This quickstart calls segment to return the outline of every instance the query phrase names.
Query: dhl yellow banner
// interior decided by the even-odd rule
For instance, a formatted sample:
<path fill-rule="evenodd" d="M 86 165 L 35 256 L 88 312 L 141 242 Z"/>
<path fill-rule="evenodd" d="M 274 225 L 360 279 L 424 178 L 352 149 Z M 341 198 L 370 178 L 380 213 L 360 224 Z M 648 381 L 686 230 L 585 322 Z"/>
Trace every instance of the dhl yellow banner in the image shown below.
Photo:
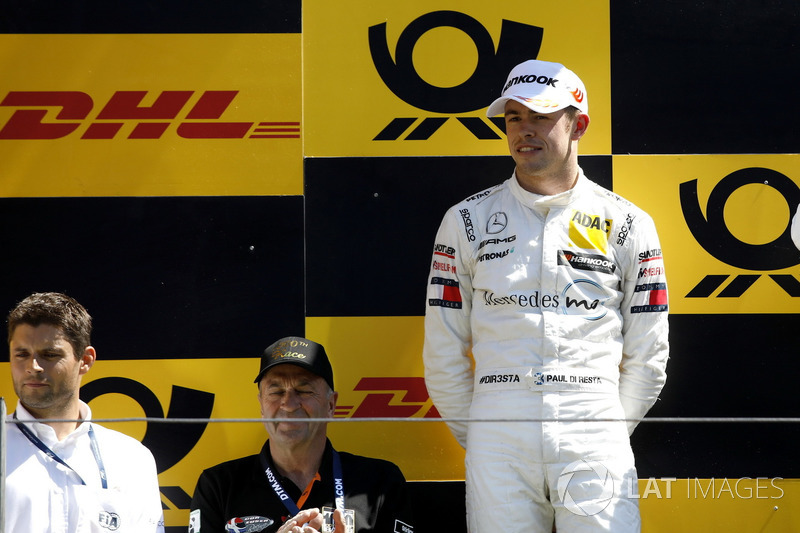
<path fill-rule="evenodd" d="M 137 196 L 301 194 L 302 186 L 300 36 L 296 34 L 184 34 L 60 35 L 0 35 L 0 63 L 3 67 L 3 78 L 0 82 L 0 196 Z"/>

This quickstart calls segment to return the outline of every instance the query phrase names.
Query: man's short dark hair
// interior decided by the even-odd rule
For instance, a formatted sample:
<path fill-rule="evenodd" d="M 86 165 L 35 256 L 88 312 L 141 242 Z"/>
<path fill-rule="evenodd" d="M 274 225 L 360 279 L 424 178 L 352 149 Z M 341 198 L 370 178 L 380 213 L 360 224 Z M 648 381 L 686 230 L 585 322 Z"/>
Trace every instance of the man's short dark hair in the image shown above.
<path fill-rule="evenodd" d="M 565 113 L 571 120 L 575 120 L 577 117 L 581 112 L 577 107 L 573 106 L 569 106 L 565 108 Z"/>
<path fill-rule="evenodd" d="M 35 293 L 22 300 L 8 315 L 8 340 L 10 344 L 15 328 L 23 323 L 35 327 L 45 324 L 59 328 L 72 347 L 76 357 L 80 358 L 85 350 L 91 343 L 92 319 L 86 309 L 74 299 L 62 293 L 47 292 L 49 293 Z"/>

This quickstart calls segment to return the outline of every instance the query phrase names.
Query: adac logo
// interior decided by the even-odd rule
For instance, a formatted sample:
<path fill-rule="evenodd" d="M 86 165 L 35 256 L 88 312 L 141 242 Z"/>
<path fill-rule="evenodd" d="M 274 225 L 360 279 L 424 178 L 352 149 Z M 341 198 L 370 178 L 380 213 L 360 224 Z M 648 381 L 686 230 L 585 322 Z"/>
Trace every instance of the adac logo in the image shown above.
<path fill-rule="evenodd" d="M 725 204 L 733 192 L 746 185 L 757 184 L 774 188 L 786 199 L 792 213 L 800 201 L 800 187 L 786 176 L 772 169 L 753 167 L 738 170 L 728 175 L 717 184 L 709 196 L 704 216 L 698 198 L 696 179 L 680 184 L 680 198 L 683 215 L 690 230 L 697 242 L 712 256 L 733 267 L 759 272 L 779 270 L 800 264 L 800 254 L 791 239 L 789 222 L 781 234 L 771 242 L 763 244 L 752 244 L 743 242 L 734 236 L 725 223 L 724 214 Z M 708 298 L 731 277 L 726 274 L 708 274 L 685 296 L 689 298 Z M 761 273 L 736 275 L 720 292 L 716 297 L 740 297 L 761 277 Z M 768 276 L 791 297 L 800 297 L 800 280 L 789 274 L 771 274 Z"/>
<path fill-rule="evenodd" d="M 150 106 L 142 105 L 149 91 L 127 91 L 119 90 L 93 115 L 96 104 L 89 94 L 78 91 L 10 91 L 0 102 L 0 106 L 18 108 L 0 130 L 0 140 L 46 140 L 59 139 L 80 132 L 80 139 L 114 139 L 127 123 L 133 126 L 127 139 L 160 139 L 172 126 L 178 136 L 187 139 L 227 139 L 242 138 L 257 139 L 300 138 L 300 122 L 225 122 L 220 119 L 239 92 L 234 90 L 204 91 L 195 97 L 196 91 L 161 91 Z M 58 108 L 54 121 L 44 122 L 51 108 Z M 194 98 L 194 105 L 189 104 Z"/>
<path fill-rule="evenodd" d="M 375 68 L 385 84 L 398 98 L 417 108 L 435 113 L 450 114 L 467 113 L 484 108 L 500 95 L 500 88 L 510 70 L 522 61 L 537 56 L 542 40 L 543 28 L 503 19 L 499 42 L 496 48 L 488 30 L 472 17 L 458 11 L 435 11 L 421 16 L 410 23 L 398 37 L 393 61 L 387 41 L 386 22 L 372 26 L 368 30 L 369 46 Z M 452 27 L 464 32 L 474 43 L 478 52 L 478 63 L 472 75 L 460 85 L 452 87 L 439 87 L 426 82 L 417 72 L 413 63 L 413 51 L 417 41 L 427 32 L 438 27 Z M 426 117 L 408 133 L 404 140 L 426 140 L 452 117 Z M 456 118 L 475 137 L 482 140 L 491 140 L 501 138 L 481 117 L 468 116 Z M 395 118 L 372 140 L 397 140 L 416 122 L 418 118 Z M 493 118 L 493 122 L 503 131 L 504 125 L 502 118 Z"/>

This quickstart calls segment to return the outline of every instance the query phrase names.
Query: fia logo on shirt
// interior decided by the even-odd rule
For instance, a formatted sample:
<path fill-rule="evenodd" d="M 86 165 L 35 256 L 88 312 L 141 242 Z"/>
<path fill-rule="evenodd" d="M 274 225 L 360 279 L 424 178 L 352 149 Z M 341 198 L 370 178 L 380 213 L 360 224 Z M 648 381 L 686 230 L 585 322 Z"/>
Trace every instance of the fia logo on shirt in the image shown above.
<path fill-rule="evenodd" d="M 108 529 L 112 531 L 119 529 L 120 523 L 120 516 L 115 513 L 109 513 L 104 511 L 100 511 L 98 519 L 99 525 L 104 528 Z"/>

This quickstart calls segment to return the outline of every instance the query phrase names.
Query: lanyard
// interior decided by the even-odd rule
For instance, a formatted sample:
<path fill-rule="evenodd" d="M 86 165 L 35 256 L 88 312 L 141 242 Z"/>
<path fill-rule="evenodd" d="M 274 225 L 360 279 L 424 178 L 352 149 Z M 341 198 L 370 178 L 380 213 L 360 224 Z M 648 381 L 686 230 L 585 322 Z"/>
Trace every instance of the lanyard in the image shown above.
<path fill-rule="evenodd" d="M 32 443 L 44 453 L 53 460 L 74 472 L 78 477 L 82 485 L 87 485 L 79 474 L 45 444 L 27 427 L 25 423 L 18 423 L 17 425 L 20 430 L 28 439 Z M 101 457 L 99 447 L 92 427 L 90 423 L 88 431 L 92 452 L 97 463 L 102 484 L 102 489 L 108 489 L 107 480 L 105 468 Z M 18 420 L 16 412 L 14 412 L 13 419 Z"/>
<path fill-rule="evenodd" d="M 296 504 L 284 490 L 273 471 L 272 466 L 268 462 L 265 454 L 261 454 L 260 459 L 266 475 L 269 484 L 289 512 L 292 517 L 301 511 Z M 341 461 L 340 457 L 337 451 L 332 449 L 333 469 L 333 473 L 335 493 L 335 504 L 337 509 L 344 512 L 344 490 Z"/>

